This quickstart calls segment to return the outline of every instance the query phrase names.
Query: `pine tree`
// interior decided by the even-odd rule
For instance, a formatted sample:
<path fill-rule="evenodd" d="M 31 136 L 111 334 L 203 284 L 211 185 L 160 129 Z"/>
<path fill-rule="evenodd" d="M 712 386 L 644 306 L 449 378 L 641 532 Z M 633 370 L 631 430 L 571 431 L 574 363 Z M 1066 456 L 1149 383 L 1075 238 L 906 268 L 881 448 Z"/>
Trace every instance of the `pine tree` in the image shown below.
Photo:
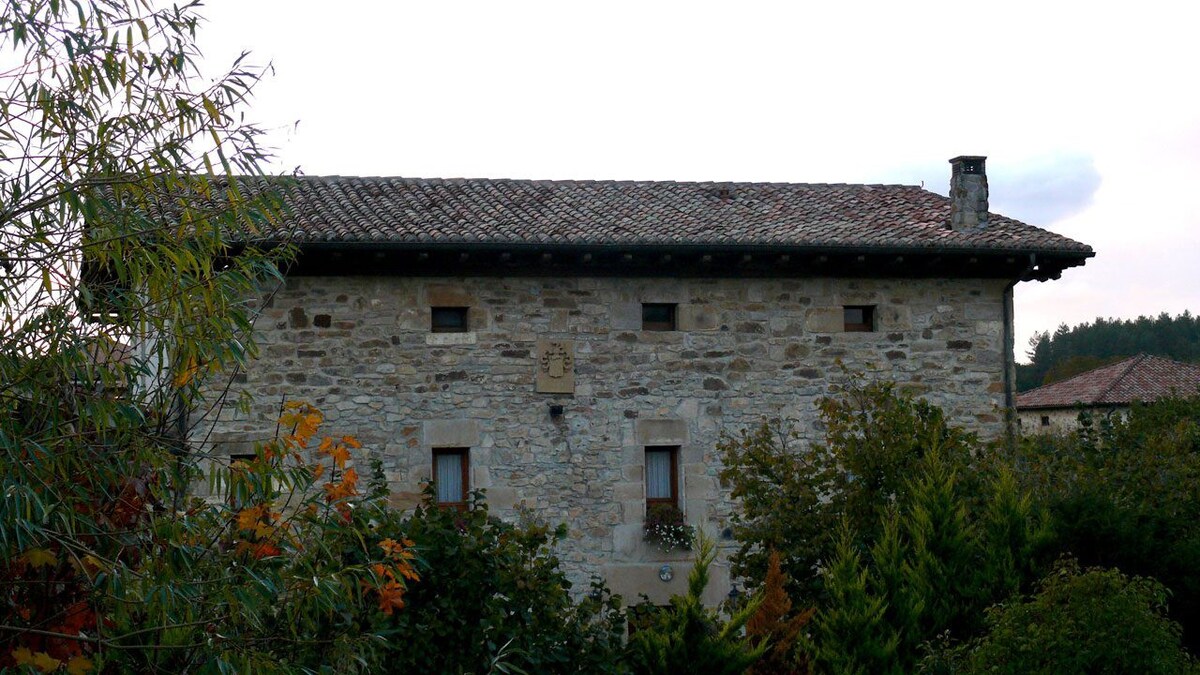
<path fill-rule="evenodd" d="M 829 600 L 814 617 L 815 660 L 818 672 L 851 675 L 887 675 L 903 673 L 897 658 L 900 637 L 886 619 L 887 605 L 885 599 L 872 592 L 873 579 L 870 570 L 864 566 L 853 542 L 855 538 L 847 524 L 843 523 L 833 559 L 823 575 Z"/>

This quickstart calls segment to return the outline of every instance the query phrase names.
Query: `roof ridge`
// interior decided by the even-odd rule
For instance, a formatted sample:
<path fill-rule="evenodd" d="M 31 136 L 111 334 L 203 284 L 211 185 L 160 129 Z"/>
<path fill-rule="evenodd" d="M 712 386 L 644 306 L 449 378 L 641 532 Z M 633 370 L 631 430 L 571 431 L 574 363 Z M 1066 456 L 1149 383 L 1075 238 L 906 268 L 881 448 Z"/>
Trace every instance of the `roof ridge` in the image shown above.
<path fill-rule="evenodd" d="M 1132 370 L 1136 366 L 1144 361 L 1148 356 L 1145 352 L 1141 352 L 1130 359 L 1128 364 L 1122 371 L 1100 395 L 1096 397 L 1094 403 L 1099 403 L 1104 401 L 1116 388 Z"/>

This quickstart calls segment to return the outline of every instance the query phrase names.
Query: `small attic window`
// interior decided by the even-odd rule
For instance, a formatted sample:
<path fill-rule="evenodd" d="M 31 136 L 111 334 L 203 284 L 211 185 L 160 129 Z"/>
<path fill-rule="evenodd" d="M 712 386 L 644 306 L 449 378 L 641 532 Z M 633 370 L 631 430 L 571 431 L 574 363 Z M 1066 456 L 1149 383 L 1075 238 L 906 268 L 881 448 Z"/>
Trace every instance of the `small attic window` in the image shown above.
<path fill-rule="evenodd" d="M 468 315 L 468 307 L 431 307 L 431 331 L 435 333 L 463 333 L 468 331 L 467 313 Z"/>
<path fill-rule="evenodd" d="M 642 308 L 642 329 L 648 331 L 676 331 L 676 305 L 665 303 L 643 303 Z"/>
<path fill-rule="evenodd" d="M 843 310 L 844 320 L 844 332 L 872 332 L 875 330 L 874 325 L 874 306 L 844 306 Z"/>

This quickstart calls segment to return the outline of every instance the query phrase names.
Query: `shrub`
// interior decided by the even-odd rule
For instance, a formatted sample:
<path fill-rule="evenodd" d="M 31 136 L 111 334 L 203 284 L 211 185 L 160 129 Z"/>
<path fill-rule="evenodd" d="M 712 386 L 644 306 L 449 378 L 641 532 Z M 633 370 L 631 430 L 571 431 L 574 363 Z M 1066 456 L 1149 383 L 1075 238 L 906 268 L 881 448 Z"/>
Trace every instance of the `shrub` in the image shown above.
<path fill-rule="evenodd" d="M 708 570 L 716 556 L 715 543 L 701 534 L 699 538 L 697 557 L 689 576 L 687 595 L 672 597 L 670 607 L 646 614 L 646 623 L 629 638 L 628 660 L 633 673 L 648 675 L 671 675 L 684 672 L 699 675 L 741 675 L 760 658 L 767 648 L 767 643 L 753 645 L 738 635 L 756 608 L 759 601 L 753 601 L 726 621 L 721 621 L 714 611 L 703 608 L 701 597 L 709 578 Z"/>
<path fill-rule="evenodd" d="M 388 522 L 386 526 L 407 537 L 420 557 L 421 582 L 408 590 L 405 610 L 385 618 L 376 631 L 387 638 L 386 667 L 393 672 L 436 673 L 489 672 L 493 667 L 538 673 L 620 673 L 624 621 L 619 601 L 597 582 L 579 602 L 573 601 L 570 585 L 554 553 L 554 544 L 565 536 L 565 527 L 553 528 L 539 522 L 508 523 L 490 515 L 482 493 L 472 493 L 466 511 L 439 508 L 430 488 L 422 505 L 409 517 Z"/>
<path fill-rule="evenodd" d="M 1181 628 L 1164 616 L 1168 593 L 1161 584 L 1146 578 L 1127 576 L 1118 571 L 1096 568 L 1081 570 L 1074 560 L 1064 560 L 1043 581 L 1037 595 L 1000 604 L 988 611 L 988 633 L 972 642 L 929 656 L 924 665 L 926 672 L 991 673 L 1077 675 L 1137 673 L 1150 675 L 1194 672 L 1194 663 L 1180 645 Z"/>

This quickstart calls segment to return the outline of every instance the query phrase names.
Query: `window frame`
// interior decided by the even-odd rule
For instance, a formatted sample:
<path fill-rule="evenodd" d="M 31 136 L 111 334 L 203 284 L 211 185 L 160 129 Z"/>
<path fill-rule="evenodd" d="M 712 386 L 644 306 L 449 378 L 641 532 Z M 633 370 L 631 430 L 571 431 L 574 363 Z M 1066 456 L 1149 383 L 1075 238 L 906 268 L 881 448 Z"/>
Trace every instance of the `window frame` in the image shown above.
<path fill-rule="evenodd" d="M 646 445 L 644 449 L 644 485 L 647 509 L 656 504 L 668 504 L 676 508 L 681 508 L 678 481 L 679 469 L 678 462 L 679 454 L 681 449 L 679 445 Z M 651 452 L 668 452 L 670 459 L 670 496 L 665 498 L 661 497 L 650 497 L 650 489 L 648 468 L 649 464 L 648 457 Z"/>
<path fill-rule="evenodd" d="M 642 330 L 646 331 L 669 332 L 678 330 L 678 303 L 641 303 L 642 315 Z M 669 318 L 665 320 L 647 320 L 647 312 L 656 309 L 666 309 L 669 314 Z"/>
<path fill-rule="evenodd" d="M 434 498 L 436 506 L 440 508 L 463 511 L 467 509 L 470 490 L 470 447 L 440 447 L 432 449 L 431 483 L 434 487 Z M 438 495 L 436 480 L 438 473 L 438 465 L 439 457 L 451 456 L 456 455 L 461 456 L 460 465 L 462 474 L 461 479 L 462 489 L 462 501 L 442 501 Z"/>
<path fill-rule="evenodd" d="M 466 333 L 470 331 L 470 308 L 466 306 L 431 306 L 430 321 L 430 329 L 432 333 Z M 461 324 L 455 324 L 439 323 L 438 319 L 439 313 L 445 313 L 447 312 L 453 312 L 456 317 L 461 315 Z"/>
<path fill-rule="evenodd" d="M 872 305 L 843 305 L 843 332 L 875 332 L 875 313 L 876 306 Z M 862 322 L 851 322 L 847 314 L 852 311 L 862 311 Z"/>
<path fill-rule="evenodd" d="M 1049 415 L 1041 415 L 1040 418 L 1040 427 L 1049 427 L 1051 423 Z"/>

